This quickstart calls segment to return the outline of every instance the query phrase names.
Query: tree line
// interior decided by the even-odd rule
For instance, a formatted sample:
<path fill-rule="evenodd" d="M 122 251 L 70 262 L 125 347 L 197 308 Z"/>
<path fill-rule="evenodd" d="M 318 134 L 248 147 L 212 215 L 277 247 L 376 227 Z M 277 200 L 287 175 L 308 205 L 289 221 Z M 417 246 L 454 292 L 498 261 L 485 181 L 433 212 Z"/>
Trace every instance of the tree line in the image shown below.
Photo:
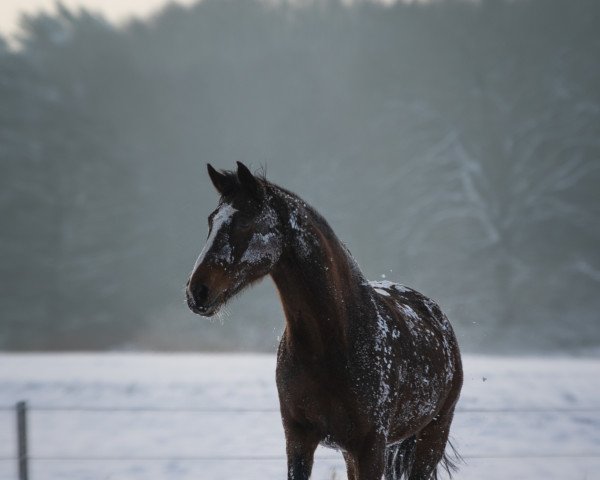
<path fill-rule="evenodd" d="M 16 48 L 0 39 L 1 291 L 0 349 L 273 349 L 283 321 L 277 299 L 268 284 L 242 296 L 221 326 L 193 318 L 183 304 L 183 285 L 206 236 L 206 217 L 217 201 L 206 176 L 204 163 L 230 169 L 237 159 L 267 170 L 267 177 L 300 193 L 328 218 L 371 279 L 384 277 L 406 283 L 438 299 L 450 316 L 466 349 L 505 351 L 578 350 L 597 347 L 600 342 L 598 323 L 600 270 L 600 172 L 600 8 L 595 0 L 450 1 L 384 6 L 366 2 L 319 1 L 303 5 L 237 0 L 206 0 L 188 8 L 171 4 L 152 18 L 117 27 L 95 13 L 58 5 L 55 12 L 24 16 Z"/>

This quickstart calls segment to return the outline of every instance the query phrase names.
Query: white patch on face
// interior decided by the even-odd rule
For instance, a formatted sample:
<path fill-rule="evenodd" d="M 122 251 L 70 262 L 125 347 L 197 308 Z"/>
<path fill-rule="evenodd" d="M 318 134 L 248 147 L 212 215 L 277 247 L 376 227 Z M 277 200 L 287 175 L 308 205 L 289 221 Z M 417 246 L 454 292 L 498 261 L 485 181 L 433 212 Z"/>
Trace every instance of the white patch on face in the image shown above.
<path fill-rule="evenodd" d="M 268 233 L 254 233 L 250 241 L 246 250 L 240 260 L 242 263 L 253 264 L 257 264 L 268 258 L 269 264 L 274 264 L 280 256 L 281 250 L 281 246 L 274 231 L 277 219 L 275 213 L 269 208 L 264 214 L 262 221 L 263 229 L 267 229 Z"/>
<path fill-rule="evenodd" d="M 208 251 L 210 250 L 220 230 L 231 222 L 233 215 L 237 210 L 233 208 L 230 204 L 223 204 L 214 216 L 212 220 L 212 226 L 211 231 L 206 243 L 194 265 L 194 272 L 204 260 Z M 226 261 L 230 261 L 231 253 L 231 247 L 226 243 L 222 252 L 217 252 L 216 255 Z"/>
<path fill-rule="evenodd" d="M 273 232 L 265 234 L 254 234 L 248 246 L 241 259 L 241 262 L 252 264 L 260 263 L 266 256 L 271 260 L 272 260 L 278 257 L 276 249 L 271 248 L 271 244 L 276 235 Z"/>

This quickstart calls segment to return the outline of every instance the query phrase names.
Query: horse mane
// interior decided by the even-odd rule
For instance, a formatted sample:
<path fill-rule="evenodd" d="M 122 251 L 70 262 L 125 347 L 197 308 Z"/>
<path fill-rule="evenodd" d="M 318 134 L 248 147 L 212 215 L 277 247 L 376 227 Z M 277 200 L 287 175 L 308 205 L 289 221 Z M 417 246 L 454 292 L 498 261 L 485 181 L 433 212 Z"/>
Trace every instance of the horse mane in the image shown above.
<path fill-rule="evenodd" d="M 252 174 L 256 177 L 262 185 L 267 193 L 280 198 L 283 200 L 290 199 L 295 203 L 297 207 L 301 207 L 311 214 L 314 221 L 328 233 L 330 233 L 337 238 L 331 227 L 325 218 L 313 207 L 295 193 L 268 180 L 266 176 L 266 167 L 262 166 Z M 222 199 L 226 200 L 234 196 L 240 189 L 241 185 L 236 172 L 232 170 L 221 170 L 218 172 L 226 177 L 225 183 L 228 185 L 228 189 L 222 195 Z M 337 240 L 344 245 L 339 239 Z"/>
<path fill-rule="evenodd" d="M 268 202 L 269 197 L 276 200 L 271 204 L 278 212 L 284 218 L 290 214 L 293 209 L 300 211 L 309 217 L 313 225 L 326 240 L 332 245 L 339 247 L 347 262 L 355 280 L 359 283 L 367 284 L 367 282 L 355 259 L 347 246 L 337 235 L 326 219 L 312 206 L 302 198 L 295 193 L 279 185 L 268 180 L 266 176 L 266 167 L 262 166 L 254 173 L 255 178 L 259 181 L 265 190 Z M 222 201 L 233 199 L 242 187 L 236 172 L 232 170 L 220 170 L 220 173 L 226 177 L 224 183 L 228 186 L 226 191 L 220 196 Z"/>
<path fill-rule="evenodd" d="M 346 259 L 349 263 L 356 277 L 356 280 L 366 282 L 356 260 L 347 246 L 337 235 L 326 219 L 313 207 L 303 199 L 293 192 L 269 181 L 264 177 L 260 180 L 266 183 L 263 184 L 272 195 L 276 195 L 289 205 L 289 200 L 295 203 L 297 207 L 303 210 L 308 214 L 320 233 L 326 237 L 327 241 L 339 246 L 342 252 L 346 255 Z"/>

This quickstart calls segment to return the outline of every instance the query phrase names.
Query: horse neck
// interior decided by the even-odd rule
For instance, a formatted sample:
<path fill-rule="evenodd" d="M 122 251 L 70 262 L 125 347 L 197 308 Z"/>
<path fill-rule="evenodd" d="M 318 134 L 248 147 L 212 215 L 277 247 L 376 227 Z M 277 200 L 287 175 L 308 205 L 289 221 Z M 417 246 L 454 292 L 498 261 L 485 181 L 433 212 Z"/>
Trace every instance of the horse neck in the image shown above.
<path fill-rule="evenodd" d="M 301 349 L 313 357 L 317 358 L 347 345 L 347 335 L 348 323 L 352 317 L 351 312 L 356 312 L 356 299 L 360 297 L 359 292 L 366 282 L 354 260 L 323 218 L 299 200 L 291 203 L 287 212 L 289 220 L 285 234 L 287 247 L 271 274 L 280 296 L 286 318 L 286 331 L 285 338 L 296 350 Z"/>

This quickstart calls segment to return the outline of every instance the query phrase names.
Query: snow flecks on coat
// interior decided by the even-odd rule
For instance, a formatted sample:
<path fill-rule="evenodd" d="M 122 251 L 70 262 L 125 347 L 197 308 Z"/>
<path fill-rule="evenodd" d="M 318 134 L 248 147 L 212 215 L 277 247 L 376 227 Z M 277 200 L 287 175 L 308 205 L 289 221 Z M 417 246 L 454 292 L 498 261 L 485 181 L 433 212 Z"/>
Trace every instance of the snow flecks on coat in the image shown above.
<path fill-rule="evenodd" d="M 271 247 L 276 236 L 274 233 L 269 233 L 265 234 L 255 233 L 250 241 L 248 247 L 242 256 L 241 261 L 245 263 L 255 264 L 263 261 L 265 257 L 270 258 L 273 263 L 278 257 L 278 252 Z"/>
<path fill-rule="evenodd" d="M 374 347 L 376 356 L 375 361 L 375 370 L 378 374 L 378 381 L 377 390 L 375 394 L 376 401 L 374 406 L 375 410 L 374 414 L 377 419 L 377 431 L 386 436 L 389 429 L 387 414 L 391 400 L 392 389 L 391 385 L 392 381 L 393 357 L 392 344 L 389 337 L 393 335 L 393 330 L 389 324 L 389 319 L 386 314 L 382 312 L 375 299 L 371 297 L 371 301 L 377 315 L 377 321 Z"/>
<path fill-rule="evenodd" d="M 308 213 L 309 207 L 304 201 L 284 190 L 278 189 L 276 194 L 284 199 L 289 208 L 287 225 L 294 234 L 291 240 L 295 243 L 296 249 L 301 258 L 308 259 L 311 253 L 313 244 L 317 244 L 312 234 L 307 227 Z"/>
<path fill-rule="evenodd" d="M 259 220 L 258 229 L 251 238 L 246 249 L 241 257 L 240 262 L 248 264 L 257 264 L 266 262 L 271 265 L 277 261 L 281 253 L 282 248 L 280 235 L 276 228 L 277 222 L 277 217 L 274 211 L 270 208 L 266 208 Z"/>
<path fill-rule="evenodd" d="M 413 348 L 405 353 L 413 357 L 412 368 L 408 369 L 396 368 L 393 373 L 398 382 L 410 384 L 411 388 L 419 393 L 418 400 L 408 401 L 402 409 L 408 417 L 415 412 L 425 417 L 434 413 L 438 407 L 434 392 L 443 389 L 452 382 L 455 367 L 454 363 L 455 355 L 450 339 L 452 330 L 448 320 L 436 303 L 413 289 L 387 280 L 370 281 L 366 284 L 372 288 L 372 302 L 376 310 L 377 318 L 375 351 L 379 354 L 384 350 L 382 338 L 388 337 L 386 342 L 391 342 L 403 335 L 407 335 Z M 390 372 L 386 370 L 385 355 L 381 355 L 382 360 L 377 365 L 377 370 L 381 372 L 381 382 L 377 406 L 384 404 L 390 395 L 388 389 L 391 377 Z M 433 360 L 427 352 L 434 352 L 443 359 L 443 369 L 437 373 L 431 371 L 430 364 Z M 380 420 L 385 423 L 385 417 Z"/>
<path fill-rule="evenodd" d="M 385 296 L 390 296 L 390 293 L 396 292 L 399 293 L 405 293 L 413 291 L 412 289 L 403 285 L 386 280 L 380 281 L 370 281 L 367 283 L 379 293 Z"/>
<path fill-rule="evenodd" d="M 289 226 L 296 234 L 295 238 L 298 246 L 298 252 L 302 258 L 306 258 L 311 254 L 309 233 L 303 223 L 304 223 L 305 215 L 296 208 L 290 212 Z"/>
<path fill-rule="evenodd" d="M 390 295 L 387 291 L 379 288 L 374 288 L 375 291 L 381 295 L 389 297 Z"/>

